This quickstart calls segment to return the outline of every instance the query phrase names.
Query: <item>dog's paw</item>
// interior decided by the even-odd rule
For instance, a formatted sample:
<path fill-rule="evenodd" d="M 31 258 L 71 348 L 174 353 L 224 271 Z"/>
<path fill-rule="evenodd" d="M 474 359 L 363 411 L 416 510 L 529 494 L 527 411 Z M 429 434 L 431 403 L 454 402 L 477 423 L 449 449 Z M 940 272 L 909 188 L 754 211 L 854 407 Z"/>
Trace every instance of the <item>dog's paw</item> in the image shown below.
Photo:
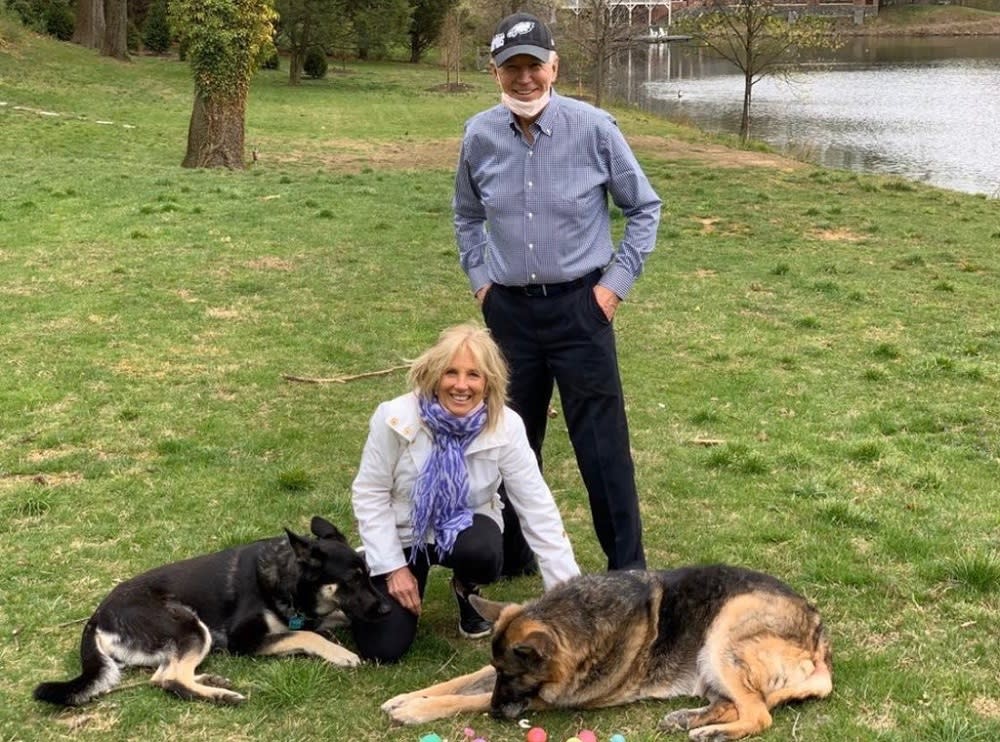
<path fill-rule="evenodd" d="M 341 667 L 356 667 L 363 663 L 361 659 L 357 654 L 345 649 L 341 648 L 331 659 L 332 664 Z"/>
<path fill-rule="evenodd" d="M 691 730 L 688 735 L 688 738 L 696 742 L 727 742 L 734 737 L 728 733 L 721 731 L 717 725 L 701 727 Z"/>
<path fill-rule="evenodd" d="M 407 693 L 399 694 L 383 703 L 380 708 L 383 712 L 391 715 L 391 711 L 410 700 L 420 696 L 412 692 Z"/>
<path fill-rule="evenodd" d="M 440 714 L 435 712 L 434 703 L 435 699 L 427 697 L 418 696 L 409 698 L 386 711 L 394 723 L 405 725 L 414 725 L 428 722 L 439 718 Z"/>
<path fill-rule="evenodd" d="M 669 713 L 662 718 L 657 725 L 659 730 L 670 732 L 677 732 L 688 731 L 690 728 L 690 722 L 691 714 L 690 710 L 683 709 Z"/>
<path fill-rule="evenodd" d="M 210 700 L 221 705 L 238 705 L 243 703 L 246 699 L 243 695 L 237 692 L 226 690 L 219 688 L 217 693 L 212 696 Z"/>
<path fill-rule="evenodd" d="M 195 676 L 195 681 L 204 685 L 210 686 L 223 689 L 233 690 L 233 686 L 230 680 L 222 676 L 211 674 L 203 674 Z"/>

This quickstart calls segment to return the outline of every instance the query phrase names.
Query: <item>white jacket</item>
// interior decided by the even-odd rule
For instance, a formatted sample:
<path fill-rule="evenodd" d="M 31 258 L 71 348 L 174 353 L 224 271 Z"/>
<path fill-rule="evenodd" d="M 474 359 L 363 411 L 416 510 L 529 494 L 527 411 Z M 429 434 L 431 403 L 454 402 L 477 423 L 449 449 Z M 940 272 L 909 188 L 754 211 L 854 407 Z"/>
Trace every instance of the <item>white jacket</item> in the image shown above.
<path fill-rule="evenodd" d="M 417 395 L 409 393 L 379 405 L 370 422 L 369 434 L 352 488 L 352 503 L 368 565 L 374 575 L 386 574 L 405 565 L 404 549 L 412 546 L 411 493 L 417 478 L 432 450 L 431 432 L 421 423 Z M 526 541 L 535 553 L 546 589 L 580 573 L 567 535 L 551 492 L 542 477 L 527 439 L 523 422 L 513 410 L 505 407 L 501 419 L 492 431 L 483 431 L 469 446 L 466 452 L 470 489 L 468 505 L 472 511 L 492 518 L 502 531 L 502 505 L 498 492 L 501 480 L 518 515 Z"/>

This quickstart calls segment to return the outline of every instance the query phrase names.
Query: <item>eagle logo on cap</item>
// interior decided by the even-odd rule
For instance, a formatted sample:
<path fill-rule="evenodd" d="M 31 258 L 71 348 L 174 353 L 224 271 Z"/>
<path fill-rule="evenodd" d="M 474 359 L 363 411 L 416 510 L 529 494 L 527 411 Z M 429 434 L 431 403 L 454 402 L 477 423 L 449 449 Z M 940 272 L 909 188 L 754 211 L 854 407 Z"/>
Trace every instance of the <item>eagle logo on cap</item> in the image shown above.
<path fill-rule="evenodd" d="M 507 38 L 510 39 L 529 33 L 534 29 L 535 23 L 531 21 L 523 21 L 516 24 L 509 29 L 506 34 Z"/>

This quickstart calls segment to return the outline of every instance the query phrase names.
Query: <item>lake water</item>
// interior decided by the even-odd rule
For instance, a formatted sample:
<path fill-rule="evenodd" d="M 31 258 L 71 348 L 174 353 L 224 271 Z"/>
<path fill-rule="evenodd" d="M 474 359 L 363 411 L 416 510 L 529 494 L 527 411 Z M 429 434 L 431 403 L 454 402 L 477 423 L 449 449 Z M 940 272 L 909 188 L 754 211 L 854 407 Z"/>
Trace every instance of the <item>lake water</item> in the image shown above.
<path fill-rule="evenodd" d="M 754 86 L 751 114 L 752 136 L 780 150 L 826 166 L 869 172 L 888 173 L 950 189 L 1000 197 L 1000 37 L 854 38 L 836 52 L 828 51 L 790 66 L 788 78 L 768 75 Z M 738 133 L 744 80 L 736 68 L 689 44 L 673 42 L 643 47 L 620 61 L 614 71 L 615 95 L 641 107 L 709 131 Z"/>

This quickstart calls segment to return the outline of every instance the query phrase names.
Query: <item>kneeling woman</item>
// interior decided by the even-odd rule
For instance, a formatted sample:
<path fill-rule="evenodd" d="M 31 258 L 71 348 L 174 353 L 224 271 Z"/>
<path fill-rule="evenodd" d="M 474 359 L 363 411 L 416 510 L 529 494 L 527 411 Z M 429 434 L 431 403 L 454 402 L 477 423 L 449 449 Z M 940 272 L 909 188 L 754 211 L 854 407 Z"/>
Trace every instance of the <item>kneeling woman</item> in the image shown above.
<path fill-rule="evenodd" d="M 369 661 L 396 662 L 414 641 L 430 566 L 438 564 L 453 571 L 452 588 L 458 602 L 460 634 L 473 639 L 490 634 L 491 625 L 476 612 L 467 599 L 479 586 L 494 582 L 501 573 L 503 559 L 501 502 L 498 493 L 501 481 L 519 517 L 526 540 L 535 553 L 545 589 L 580 573 L 554 499 L 540 472 L 520 417 L 505 405 L 508 371 L 500 350 L 487 331 L 469 324 L 443 330 L 436 344 L 415 360 L 409 372 L 410 392 L 380 405 L 374 413 L 353 490 L 352 502 L 366 556 L 376 587 L 391 598 L 392 609 L 387 620 L 351 626 L 360 655 Z"/>

